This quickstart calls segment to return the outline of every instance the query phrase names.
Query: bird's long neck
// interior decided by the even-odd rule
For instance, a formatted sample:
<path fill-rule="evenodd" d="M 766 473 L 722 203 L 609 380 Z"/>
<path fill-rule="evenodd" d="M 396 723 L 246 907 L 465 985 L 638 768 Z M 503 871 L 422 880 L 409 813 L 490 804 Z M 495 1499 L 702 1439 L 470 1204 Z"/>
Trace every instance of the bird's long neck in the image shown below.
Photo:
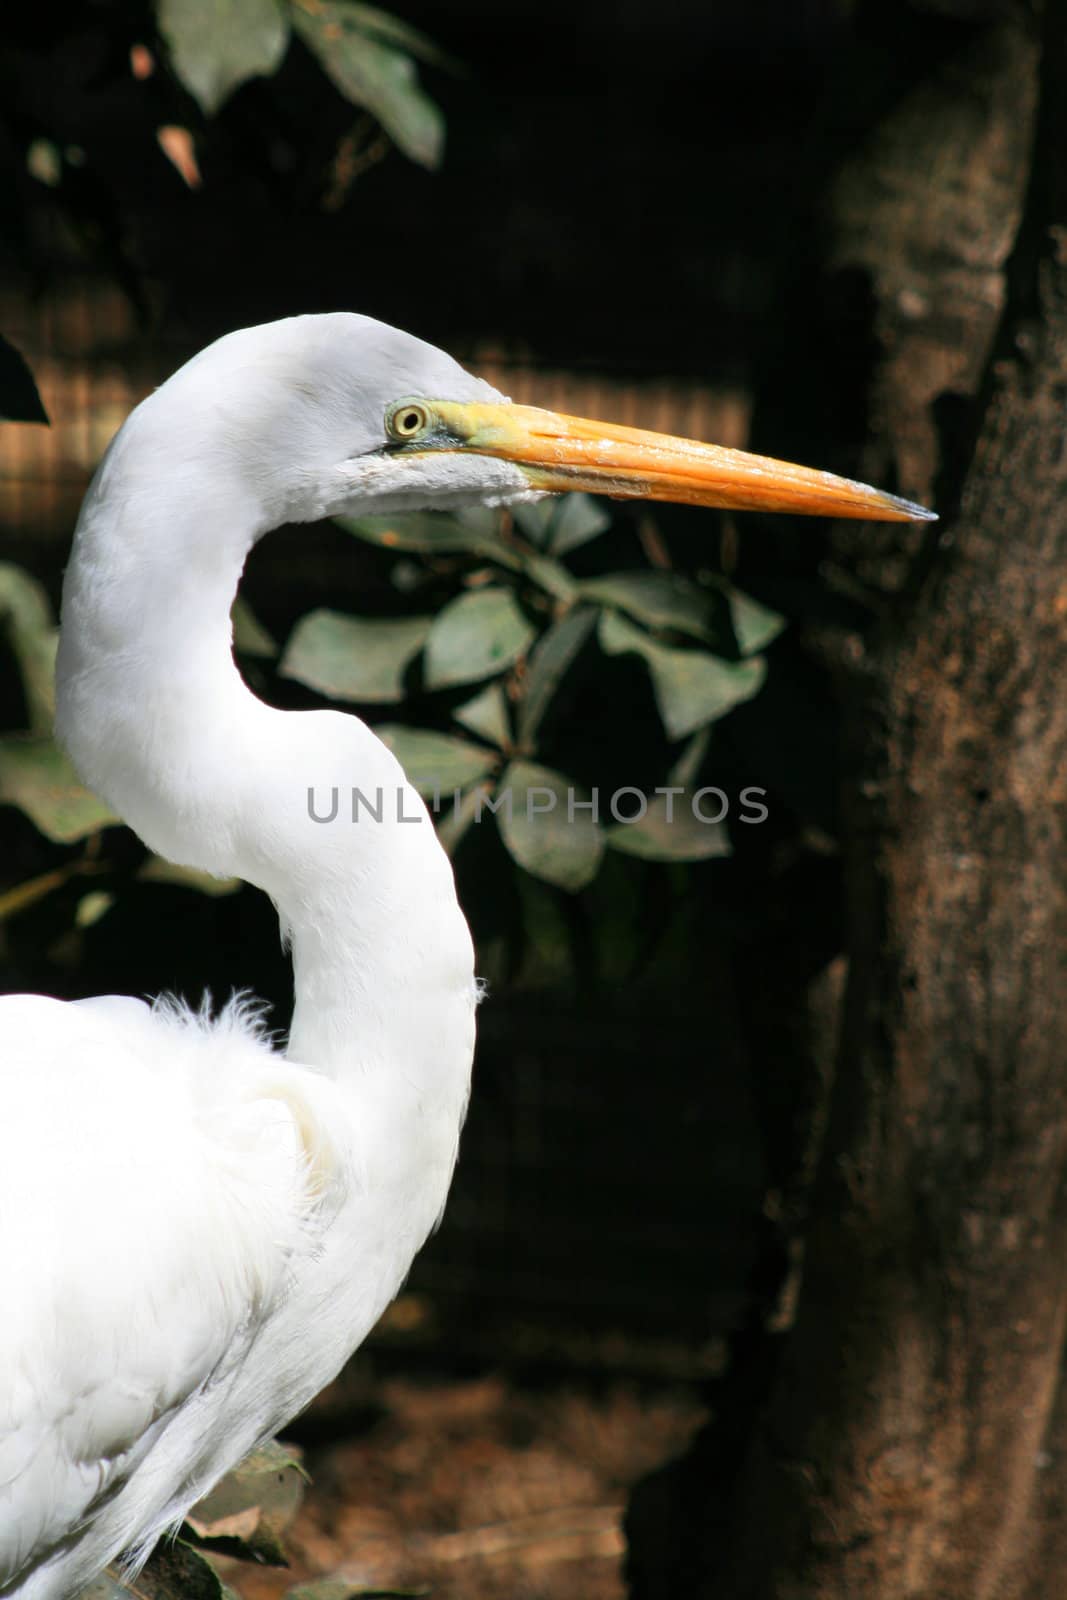
<path fill-rule="evenodd" d="M 455 896 L 451 870 L 423 807 L 390 754 L 358 719 L 331 712 L 281 713 L 265 705 L 248 691 L 231 658 L 229 613 L 247 550 L 260 531 L 238 492 L 206 506 L 197 494 L 170 496 L 167 525 L 159 527 L 158 505 L 168 503 L 165 485 L 153 489 L 154 526 L 144 527 L 142 497 L 118 492 L 106 466 L 83 508 L 65 588 L 57 687 L 57 730 L 83 776 L 156 851 L 174 861 L 255 883 L 273 898 L 292 945 L 297 996 L 289 1055 L 336 1078 L 364 1082 L 380 1065 L 409 1087 L 415 1102 L 452 1107 L 465 1097 L 473 1035 L 474 980 L 470 939 Z M 381 821 L 363 806 L 352 821 L 352 789 L 380 799 Z"/>

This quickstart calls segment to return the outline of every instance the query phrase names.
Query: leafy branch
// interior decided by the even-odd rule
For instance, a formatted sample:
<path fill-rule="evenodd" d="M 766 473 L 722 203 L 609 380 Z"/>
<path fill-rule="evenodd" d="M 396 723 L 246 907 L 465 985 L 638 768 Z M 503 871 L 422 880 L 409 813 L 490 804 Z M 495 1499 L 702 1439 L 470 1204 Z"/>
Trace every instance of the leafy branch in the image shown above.
<path fill-rule="evenodd" d="M 445 140 L 442 113 L 418 83 L 416 60 L 449 68 L 450 58 L 418 30 L 378 8 L 351 0 L 156 0 L 157 25 L 173 71 L 205 116 L 212 117 L 240 86 L 257 76 L 271 76 L 280 68 L 294 36 L 306 47 L 344 98 L 372 114 L 399 149 L 416 162 L 431 168 L 440 165 Z"/>
<path fill-rule="evenodd" d="M 439 725 L 388 722 L 376 728 L 425 798 L 454 797 L 442 836 L 454 850 L 472 822 L 490 814 L 512 859 L 535 876 L 566 890 L 582 889 L 596 875 L 606 848 L 659 861 L 693 860 L 729 852 L 723 827 L 700 816 L 690 802 L 711 725 L 758 692 L 766 676 L 763 652 L 784 626 L 781 618 L 722 579 L 647 568 L 578 577 L 564 562 L 612 525 L 604 506 L 580 493 L 503 513 L 477 511 L 340 519 L 347 532 L 381 550 L 421 558 L 427 577 L 451 559 L 454 593 L 436 613 L 369 619 L 318 609 L 296 623 L 278 670 L 329 698 L 370 708 L 414 703 Z M 556 766 L 545 728 L 548 710 L 583 654 L 594 645 L 601 654 L 600 673 L 611 673 L 611 657 L 635 655 L 646 667 L 666 739 L 690 741 L 659 784 L 646 783 L 642 816 L 612 826 L 597 815 L 589 793 Z M 442 695 L 466 686 L 476 692 L 443 714 Z"/>

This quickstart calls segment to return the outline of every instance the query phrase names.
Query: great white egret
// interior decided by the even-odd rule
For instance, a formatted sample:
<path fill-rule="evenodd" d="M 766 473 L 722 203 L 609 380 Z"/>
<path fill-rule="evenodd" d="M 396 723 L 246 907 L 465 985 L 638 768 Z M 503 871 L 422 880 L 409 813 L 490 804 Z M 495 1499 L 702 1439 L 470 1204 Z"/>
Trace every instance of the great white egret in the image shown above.
<path fill-rule="evenodd" d="M 219 1476 L 293 1417 L 340 1368 L 394 1296 L 445 1203 L 469 1090 L 477 994 L 470 936 L 427 812 L 388 750 L 358 718 L 329 711 L 281 714 L 248 691 L 231 658 L 230 608 L 249 548 L 271 527 L 339 514 L 510 502 L 572 487 L 701 504 L 905 520 L 930 514 L 874 489 L 792 465 L 511 404 L 436 348 L 365 317 L 306 316 L 232 333 L 198 355 L 133 412 L 106 453 L 81 511 L 64 590 L 57 678 L 59 736 L 85 779 L 165 858 L 260 885 L 273 899 L 292 950 L 297 1005 L 284 1054 L 266 1039 L 254 1008 L 233 1002 L 214 1020 L 172 1003 L 108 996 L 70 1004 L 31 994 L 0 999 L 0 1596 L 66 1600 L 118 1555 L 135 1567 Z M 374 827 L 311 826 L 307 791 L 403 789 L 403 804 Z"/>

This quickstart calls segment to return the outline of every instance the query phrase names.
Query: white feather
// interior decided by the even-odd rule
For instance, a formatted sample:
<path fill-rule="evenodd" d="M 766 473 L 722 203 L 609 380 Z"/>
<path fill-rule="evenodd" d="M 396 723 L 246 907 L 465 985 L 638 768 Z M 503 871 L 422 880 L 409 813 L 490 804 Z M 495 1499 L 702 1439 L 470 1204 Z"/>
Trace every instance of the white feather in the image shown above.
<path fill-rule="evenodd" d="M 292 942 L 297 1005 L 287 1054 L 273 1049 L 254 1008 L 237 1001 L 216 1017 L 115 995 L 74 1005 L 30 995 L 0 999 L 0 1571 L 4 1600 L 66 1600 L 116 1556 L 136 1564 L 218 1476 L 285 1423 L 334 1375 L 395 1294 L 445 1202 L 468 1095 L 476 997 L 470 938 L 430 819 L 390 753 L 358 719 L 328 712 L 282 715 L 252 697 L 232 664 L 228 613 L 248 548 L 270 526 L 344 510 L 526 496 L 527 482 L 509 463 L 456 456 L 423 465 L 382 455 L 385 406 L 412 393 L 457 400 L 499 398 L 439 351 L 365 318 L 330 315 L 234 333 L 194 359 L 133 414 L 111 446 L 85 501 L 66 582 L 58 676 L 58 731 L 86 780 L 169 859 L 258 883 L 273 897 Z M 387 806 L 382 824 L 316 824 L 308 814 L 307 790 L 401 789 L 406 824 Z"/>

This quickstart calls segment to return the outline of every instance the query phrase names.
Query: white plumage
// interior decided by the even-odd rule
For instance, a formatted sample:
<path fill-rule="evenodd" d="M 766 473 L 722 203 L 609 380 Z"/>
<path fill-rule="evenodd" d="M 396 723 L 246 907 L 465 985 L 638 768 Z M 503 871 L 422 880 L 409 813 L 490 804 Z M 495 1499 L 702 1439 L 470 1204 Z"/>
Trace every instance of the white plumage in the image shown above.
<path fill-rule="evenodd" d="M 301 319 L 228 337 L 192 362 L 137 410 L 111 447 L 84 505 L 64 594 L 57 725 L 84 777 L 168 858 L 261 884 L 273 897 L 292 943 L 298 1004 L 285 1058 L 264 1041 L 254 1015 L 233 1006 L 216 1022 L 118 996 L 74 1006 L 31 995 L 0 999 L 0 1268 L 6 1288 L 0 1324 L 0 1594 L 63 1600 L 123 1550 L 138 1560 L 216 1478 L 289 1419 L 333 1376 L 394 1295 L 445 1201 L 470 1081 L 475 999 L 472 949 L 448 863 L 421 802 L 391 755 L 358 719 L 328 712 L 283 716 L 253 698 L 231 662 L 229 610 L 247 549 L 270 526 L 360 504 L 360 459 L 381 447 L 384 406 L 414 387 L 458 399 L 496 398 L 491 390 L 418 341 L 355 317 Z M 314 824 L 307 813 L 307 788 L 403 787 L 405 811 L 418 825 Z M 454 480 L 478 471 L 473 458 L 445 463 Z M 497 482 L 511 469 L 485 462 Z"/>
<path fill-rule="evenodd" d="M 250 694 L 231 659 L 229 611 L 248 549 L 270 527 L 334 514 L 513 500 L 578 484 L 713 503 L 772 504 L 773 465 L 736 455 L 732 479 L 709 448 L 615 430 L 598 447 L 588 425 L 504 404 L 496 393 L 431 346 L 363 317 L 305 317 L 229 335 L 194 359 L 134 412 L 110 447 L 85 500 L 66 581 L 57 680 L 57 731 L 85 779 L 164 857 L 259 885 L 273 898 L 292 949 L 297 1006 L 285 1054 L 272 1047 L 252 1010 L 234 1003 L 217 1019 L 115 995 L 74 1005 L 25 994 L 0 1000 L 0 1597 L 65 1600 L 120 1554 L 134 1567 L 220 1474 L 287 1422 L 336 1373 L 394 1295 L 445 1204 L 469 1089 L 476 997 L 471 944 L 448 864 L 424 807 L 391 754 L 359 719 L 330 712 L 280 714 Z M 823 475 L 781 468 L 787 492 L 864 515 L 915 516 L 916 509 Z M 379 823 L 313 822 L 307 792 L 403 793 Z M 424 398 L 394 422 L 397 401 Z"/>

